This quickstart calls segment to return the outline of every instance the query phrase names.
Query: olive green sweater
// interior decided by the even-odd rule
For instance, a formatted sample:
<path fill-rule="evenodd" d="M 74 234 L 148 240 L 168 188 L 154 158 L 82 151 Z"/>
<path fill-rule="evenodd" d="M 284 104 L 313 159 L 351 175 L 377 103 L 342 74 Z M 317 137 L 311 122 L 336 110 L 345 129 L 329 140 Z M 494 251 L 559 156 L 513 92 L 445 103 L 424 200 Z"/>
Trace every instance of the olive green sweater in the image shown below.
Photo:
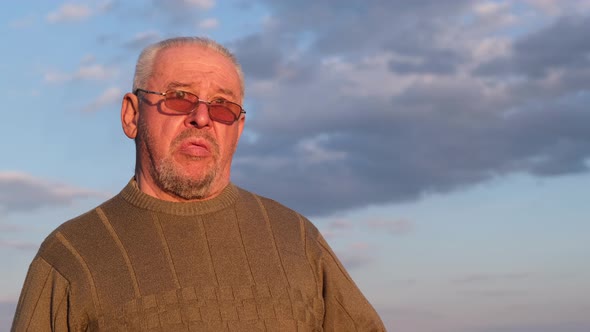
<path fill-rule="evenodd" d="M 318 231 L 306 218 L 274 201 L 253 194 L 231 184 L 218 196 L 210 200 L 187 203 L 162 201 L 142 193 L 132 179 L 122 192 L 91 211 L 61 225 L 44 241 L 30 267 L 20 298 L 12 327 L 13 331 L 310 331 L 385 331 L 380 318 L 353 282 Z"/>

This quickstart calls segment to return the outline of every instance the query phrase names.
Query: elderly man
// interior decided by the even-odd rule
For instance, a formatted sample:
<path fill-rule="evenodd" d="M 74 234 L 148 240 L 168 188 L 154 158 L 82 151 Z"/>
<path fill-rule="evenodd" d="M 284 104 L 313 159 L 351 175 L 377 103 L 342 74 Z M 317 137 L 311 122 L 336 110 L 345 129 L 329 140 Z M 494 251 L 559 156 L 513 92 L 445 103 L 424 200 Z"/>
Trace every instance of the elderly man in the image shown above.
<path fill-rule="evenodd" d="M 120 193 L 96 208 L 61 225 L 42 244 L 30 267 L 18 305 L 13 325 L 13 331 L 201 331 L 383 331 L 384 327 L 378 315 L 353 282 L 318 231 L 306 218 L 276 202 L 241 189 L 230 182 L 231 161 L 245 123 L 245 112 L 241 105 L 244 93 L 243 74 L 234 56 L 216 42 L 202 38 L 173 38 L 150 46 L 143 51 L 137 63 L 132 92 L 123 97 L 121 119 L 124 133 L 136 143 L 136 174 Z"/>

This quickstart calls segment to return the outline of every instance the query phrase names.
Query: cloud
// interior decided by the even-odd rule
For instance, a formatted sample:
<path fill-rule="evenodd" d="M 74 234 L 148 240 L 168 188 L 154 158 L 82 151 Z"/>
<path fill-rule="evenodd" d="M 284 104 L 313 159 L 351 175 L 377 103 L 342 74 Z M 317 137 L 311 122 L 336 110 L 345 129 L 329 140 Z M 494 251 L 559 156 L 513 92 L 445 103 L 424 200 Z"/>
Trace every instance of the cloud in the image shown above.
<path fill-rule="evenodd" d="M 362 242 L 356 242 L 350 244 L 345 248 L 336 250 L 337 256 L 345 267 L 349 270 L 355 269 L 371 264 L 375 260 L 373 248 L 369 244 Z"/>
<path fill-rule="evenodd" d="M 28 28 L 32 26 L 36 23 L 37 19 L 38 18 L 34 15 L 28 15 L 28 16 L 18 19 L 14 20 L 9 23 L 9 26 L 14 29 L 23 29 Z"/>
<path fill-rule="evenodd" d="M 502 289 L 487 289 L 485 290 L 466 290 L 459 292 L 465 295 L 470 297 L 470 298 L 475 296 L 489 298 L 493 298 L 516 297 L 522 297 L 531 294 L 527 291 L 522 290 Z"/>
<path fill-rule="evenodd" d="M 582 14 L 587 14 L 590 10 L 590 3 L 585 1 L 571 0 L 567 1 L 561 0 L 525 0 L 527 4 L 536 10 L 540 11 L 543 14 L 555 17 L 563 15 L 567 15 L 571 13 Z"/>
<path fill-rule="evenodd" d="M 590 16 L 579 16 L 574 16 L 561 17 L 554 23 L 530 34 L 514 42 L 511 53 L 506 56 L 495 59 L 481 66 L 480 72 L 489 75 L 524 75 L 533 79 L 546 77 L 556 71 L 563 71 L 560 81 L 567 81 L 570 75 L 575 75 L 579 69 L 587 67 L 590 63 L 590 41 L 578 32 L 590 29 Z"/>
<path fill-rule="evenodd" d="M 213 18 L 208 18 L 199 22 L 198 27 L 202 29 L 207 29 L 205 30 L 213 29 L 217 28 L 219 26 L 219 22 L 217 19 Z"/>
<path fill-rule="evenodd" d="M 335 230 L 347 230 L 353 228 L 353 223 L 347 220 L 343 219 L 338 219 L 331 221 L 328 225 L 328 229 Z"/>
<path fill-rule="evenodd" d="M 63 4 L 60 8 L 47 14 L 46 18 L 47 22 L 52 23 L 77 22 L 83 21 L 99 13 L 108 12 L 114 8 L 114 1 L 108 0 L 97 3 L 95 8 L 92 8 L 86 4 L 70 3 Z"/>
<path fill-rule="evenodd" d="M 146 46 L 160 39 L 161 37 L 160 33 L 156 31 L 145 31 L 137 34 L 129 41 L 125 42 L 124 46 L 128 48 L 135 49 L 142 49 Z"/>
<path fill-rule="evenodd" d="M 107 198 L 108 194 L 90 190 L 74 187 L 67 185 L 53 182 L 38 178 L 26 173 L 14 171 L 0 171 L 0 213 L 23 212 L 31 212 L 46 207 L 70 205 L 77 199 L 94 198 Z"/>
<path fill-rule="evenodd" d="M 57 10 L 48 14 L 46 18 L 49 23 L 55 23 L 77 21 L 82 21 L 91 16 L 92 15 L 92 11 L 88 5 L 82 4 L 64 4 Z"/>
<path fill-rule="evenodd" d="M 508 273 L 488 273 L 490 274 L 481 273 L 468 275 L 452 280 L 452 283 L 468 287 L 470 289 L 463 289 L 459 290 L 459 293 L 472 297 L 474 296 L 490 298 L 505 297 L 511 297 L 527 295 L 530 292 L 520 289 L 507 289 L 502 286 L 502 288 L 496 288 L 500 285 L 503 285 L 507 283 L 513 283 L 520 281 L 525 281 L 531 277 L 531 273 L 515 272 Z M 485 287 L 485 289 L 474 289 L 474 287 Z"/>
<path fill-rule="evenodd" d="M 109 12 L 115 8 L 116 8 L 117 5 L 115 0 L 105 0 L 97 4 L 97 7 L 98 11 L 103 12 Z"/>
<path fill-rule="evenodd" d="M 509 17 L 517 10 L 515 2 L 475 4 L 471 1 L 363 2 L 344 0 L 338 7 L 326 2 L 266 1 L 271 17 L 268 24 L 259 32 L 238 38 L 229 44 L 243 65 L 247 81 L 248 114 L 245 128 L 257 138 L 240 142 L 232 174 L 235 182 L 260 194 L 272 197 L 309 216 L 329 216 L 345 210 L 420 199 L 426 193 L 455 191 L 499 177 L 517 173 L 546 177 L 588 172 L 590 153 L 590 114 L 586 106 L 590 101 L 590 43 L 584 32 L 590 29 L 590 17 L 575 15 L 532 20 Z M 502 16 L 502 23 L 492 18 Z"/>
<path fill-rule="evenodd" d="M 104 107 L 111 105 L 118 102 L 121 102 L 123 94 L 123 90 L 117 87 L 110 87 L 105 90 L 91 103 L 82 110 L 85 112 L 94 112 L 99 110 Z"/>
<path fill-rule="evenodd" d="M 525 279 L 530 277 L 530 273 L 517 273 L 495 274 L 488 274 L 480 273 L 478 274 L 474 274 L 463 276 L 452 281 L 455 283 L 466 284 L 485 283 L 501 281 L 518 280 Z"/>
<path fill-rule="evenodd" d="M 117 70 L 114 68 L 92 63 L 88 63 L 88 57 L 84 57 L 84 63 L 73 73 L 65 73 L 57 71 L 49 71 L 45 73 L 44 78 L 45 82 L 50 83 L 61 83 L 73 81 L 102 81 L 110 79 L 117 75 Z"/>
<path fill-rule="evenodd" d="M 9 233 L 15 232 L 19 232 L 27 229 L 27 228 L 21 225 L 7 224 L 0 223 L 0 233 L 4 234 Z"/>
<path fill-rule="evenodd" d="M 215 4 L 215 0 L 183 0 L 183 2 L 189 5 L 194 6 L 200 9 L 211 9 Z"/>
<path fill-rule="evenodd" d="M 5 331 L 9 331 L 11 326 L 14 315 L 16 309 L 17 303 L 16 301 L 6 301 L 2 300 L 0 303 L 0 330 Z"/>
<path fill-rule="evenodd" d="M 366 225 L 370 228 L 377 231 L 383 231 L 393 235 L 398 235 L 407 234 L 413 232 L 415 228 L 415 223 L 404 219 L 398 220 L 372 219 L 366 222 Z"/>
<path fill-rule="evenodd" d="M 449 321 L 449 318 L 438 312 L 424 308 L 421 308 L 413 306 L 383 306 L 375 305 L 376 309 L 385 325 L 388 330 L 411 331 L 457 331 L 452 326 L 456 325 Z"/>
<path fill-rule="evenodd" d="M 0 239 L 0 248 L 7 249 L 14 249 L 26 251 L 36 251 L 39 247 L 40 244 L 31 242 L 16 240 L 6 240 Z"/>
<path fill-rule="evenodd" d="M 166 0 L 168 1 L 153 0 L 150 8 L 143 7 L 135 9 L 134 11 L 141 19 L 160 20 L 166 25 L 178 27 L 187 24 L 194 26 L 194 22 L 207 13 L 215 6 L 216 2 L 215 0 Z"/>
<path fill-rule="evenodd" d="M 557 321 L 559 322 L 535 323 L 537 322 L 509 324 L 493 324 L 497 326 L 490 327 L 486 327 L 475 330 L 472 332 L 553 332 L 557 331 L 562 332 L 586 332 L 590 330 L 590 323 L 582 321 Z"/>

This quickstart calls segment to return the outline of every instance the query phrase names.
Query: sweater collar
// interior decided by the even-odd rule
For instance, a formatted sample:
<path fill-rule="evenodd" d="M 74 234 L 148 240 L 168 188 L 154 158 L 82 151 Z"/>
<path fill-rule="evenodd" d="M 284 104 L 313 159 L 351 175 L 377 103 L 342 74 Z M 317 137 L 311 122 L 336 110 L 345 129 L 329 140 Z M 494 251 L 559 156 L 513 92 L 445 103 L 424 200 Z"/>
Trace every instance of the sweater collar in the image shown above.
<path fill-rule="evenodd" d="M 175 215 L 185 216 L 206 214 L 218 211 L 233 205 L 237 199 L 238 195 L 238 190 L 236 186 L 231 183 L 226 186 L 220 194 L 211 199 L 191 202 L 174 202 L 162 200 L 146 194 L 140 190 L 135 179 L 133 177 L 120 193 L 125 200 L 134 206 L 152 211 Z"/>

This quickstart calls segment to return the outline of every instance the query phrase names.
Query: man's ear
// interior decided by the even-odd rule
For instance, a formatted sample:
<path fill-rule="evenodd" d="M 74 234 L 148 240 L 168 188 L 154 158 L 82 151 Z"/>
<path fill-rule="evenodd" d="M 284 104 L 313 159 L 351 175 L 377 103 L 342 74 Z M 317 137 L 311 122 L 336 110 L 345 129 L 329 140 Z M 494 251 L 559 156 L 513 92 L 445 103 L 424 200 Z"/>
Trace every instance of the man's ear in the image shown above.
<path fill-rule="evenodd" d="M 241 114 L 240 118 L 238 120 L 238 133 L 237 140 L 239 143 L 240 138 L 244 128 L 245 124 L 245 122 L 246 114 L 244 113 L 245 114 Z"/>
<path fill-rule="evenodd" d="M 127 137 L 134 139 L 137 135 L 139 116 L 139 103 L 138 99 L 136 95 L 131 93 L 126 93 L 123 98 L 121 109 L 121 118 L 122 126 L 123 130 Z"/>

